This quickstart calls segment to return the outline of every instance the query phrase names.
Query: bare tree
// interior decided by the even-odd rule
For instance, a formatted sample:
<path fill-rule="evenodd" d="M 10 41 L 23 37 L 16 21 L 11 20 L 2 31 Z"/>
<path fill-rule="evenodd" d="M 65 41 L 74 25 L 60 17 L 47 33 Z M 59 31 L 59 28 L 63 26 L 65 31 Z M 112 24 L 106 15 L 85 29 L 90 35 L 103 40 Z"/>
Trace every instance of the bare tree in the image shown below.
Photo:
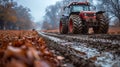
<path fill-rule="evenodd" d="M 102 1 L 99 0 L 98 2 L 102 2 L 97 5 L 97 6 L 99 10 L 105 10 L 109 15 L 110 17 L 111 15 L 115 17 L 113 18 L 117 18 L 115 20 L 117 19 L 118 20 L 117 23 L 120 27 L 120 0 L 100 0 Z"/>
<path fill-rule="evenodd" d="M 32 24 L 33 26 L 33 21 L 31 20 L 31 16 L 29 12 L 30 10 L 29 9 L 22 6 L 18 6 L 17 3 L 11 0 L 0 0 L 0 29 L 4 30 L 2 29 L 6 30 L 7 29 L 29 29 L 33 27 Z"/>

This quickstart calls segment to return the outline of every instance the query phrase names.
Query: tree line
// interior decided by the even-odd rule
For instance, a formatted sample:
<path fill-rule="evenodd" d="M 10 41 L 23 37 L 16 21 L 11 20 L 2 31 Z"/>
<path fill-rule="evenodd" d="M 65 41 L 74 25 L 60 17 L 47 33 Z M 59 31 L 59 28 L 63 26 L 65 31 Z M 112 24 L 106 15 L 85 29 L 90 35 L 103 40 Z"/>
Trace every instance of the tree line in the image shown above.
<path fill-rule="evenodd" d="M 0 29 L 3 30 L 12 30 L 17 29 L 15 30 L 20 30 L 27 29 L 25 30 L 32 28 L 33 26 L 33 21 L 30 19 L 32 18 L 30 12 L 29 14 L 30 10 L 29 9 L 24 7 L 21 5 L 17 5 L 17 3 L 12 0 L 0 0 Z"/>
<path fill-rule="evenodd" d="M 62 8 L 72 2 L 76 2 L 80 1 L 84 2 L 86 0 L 61 0 L 63 1 L 58 1 L 55 5 L 51 5 L 47 7 L 45 12 L 46 12 L 44 16 L 44 18 L 42 28 L 45 29 L 55 29 L 59 27 L 58 24 L 59 26 L 59 22 L 61 15 L 62 17 L 63 10 L 62 12 Z M 98 11 L 99 9 L 99 11 L 103 10 L 107 12 L 105 13 L 109 16 L 109 20 L 112 18 L 114 18 L 113 23 L 116 25 L 120 26 L 120 0 L 88 0 L 91 4 L 92 5 L 96 7 L 96 11 Z M 94 2 L 98 3 L 95 5 Z"/>

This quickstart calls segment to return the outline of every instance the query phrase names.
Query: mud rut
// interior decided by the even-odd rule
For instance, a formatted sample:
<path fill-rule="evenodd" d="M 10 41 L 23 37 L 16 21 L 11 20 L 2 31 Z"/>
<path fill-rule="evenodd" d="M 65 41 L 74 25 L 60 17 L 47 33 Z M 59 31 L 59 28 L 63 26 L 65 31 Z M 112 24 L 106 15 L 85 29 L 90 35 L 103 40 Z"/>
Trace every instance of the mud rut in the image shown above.
<path fill-rule="evenodd" d="M 120 35 L 112 35 L 104 34 L 88 35 L 74 35 L 72 34 L 64 35 L 52 33 L 37 32 L 41 35 L 39 36 L 41 36 L 46 40 L 47 44 L 50 49 L 55 50 L 54 52 L 59 55 L 61 55 L 65 57 L 65 60 L 64 61 L 60 61 L 67 65 L 63 65 L 63 67 L 120 67 Z"/>

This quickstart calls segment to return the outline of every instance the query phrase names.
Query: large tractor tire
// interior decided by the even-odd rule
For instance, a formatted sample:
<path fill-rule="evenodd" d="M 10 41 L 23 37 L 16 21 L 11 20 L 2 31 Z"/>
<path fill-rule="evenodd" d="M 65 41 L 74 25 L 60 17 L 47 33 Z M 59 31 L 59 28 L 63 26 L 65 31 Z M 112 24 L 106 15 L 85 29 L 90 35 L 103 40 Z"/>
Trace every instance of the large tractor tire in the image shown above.
<path fill-rule="evenodd" d="M 83 29 L 83 25 L 81 20 L 79 16 L 77 15 L 71 15 L 69 19 L 69 25 L 68 23 L 69 33 L 78 34 L 82 33 Z"/>
<path fill-rule="evenodd" d="M 60 34 L 67 34 L 68 32 L 68 24 L 62 21 L 60 21 L 59 28 Z"/>
<path fill-rule="evenodd" d="M 94 33 L 99 34 L 107 34 L 108 33 L 109 23 L 106 17 L 102 14 L 98 14 L 98 16 L 96 16 L 98 24 L 98 26 L 97 27 L 93 27 Z"/>
<path fill-rule="evenodd" d="M 89 28 L 88 26 L 90 26 L 86 24 L 88 23 L 84 21 L 83 24 L 83 28 L 82 33 L 84 34 L 88 34 Z"/>

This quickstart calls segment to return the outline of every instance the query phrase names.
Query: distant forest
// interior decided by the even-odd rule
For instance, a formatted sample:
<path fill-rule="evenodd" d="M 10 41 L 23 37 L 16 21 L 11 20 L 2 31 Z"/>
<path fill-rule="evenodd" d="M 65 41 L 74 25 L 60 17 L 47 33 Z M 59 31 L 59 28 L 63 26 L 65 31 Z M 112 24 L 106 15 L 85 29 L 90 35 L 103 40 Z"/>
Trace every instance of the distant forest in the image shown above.
<path fill-rule="evenodd" d="M 31 14 L 29 13 L 30 11 L 30 9 L 22 6 L 23 5 L 18 5 L 15 1 L 11 0 L 0 0 L 0 29 L 3 30 L 23 30 L 23 29 L 25 30 L 30 29 L 34 27 L 35 23 L 31 20 L 32 18 Z M 61 0 L 63 1 L 58 1 L 55 5 L 51 5 L 46 8 L 44 17 L 43 22 L 43 24 L 38 26 L 42 26 L 42 29 L 54 29 L 58 28 L 60 17 L 62 16 L 63 12 L 62 10 L 64 6 L 68 5 L 69 3 L 73 2 L 86 1 L 84 0 Z M 96 7 L 96 11 L 102 11 L 100 10 L 106 11 L 106 16 L 107 14 L 109 18 L 113 25 L 118 26 L 120 27 L 120 0 L 87 0 L 89 1 L 91 5 Z M 98 4 L 93 4 L 96 2 Z"/>
<path fill-rule="evenodd" d="M 18 6 L 17 3 L 12 0 L 0 0 L 0 29 L 3 30 L 25 30 L 33 28 L 33 21 L 30 19 L 32 18 L 30 12 L 29 14 L 30 10 L 29 9 L 24 7 L 21 5 Z"/>
<path fill-rule="evenodd" d="M 63 7 L 71 3 L 72 2 L 76 2 L 83 1 L 81 2 L 89 1 L 91 5 L 96 7 L 96 11 L 106 11 L 106 15 L 108 15 L 109 19 L 112 23 L 112 24 L 116 26 L 120 26 L 120 0 L 61 0 L 63 1 L 58 1 L 55 5 L 51 5 L 46 8 L 46 13 L 44 17 L 42 28 L 45 29 L 55 29 L 59 27 L 58 24 L 59 26 L 59 22 L 61 15 L 62 17 L 62 11 Z"/>

